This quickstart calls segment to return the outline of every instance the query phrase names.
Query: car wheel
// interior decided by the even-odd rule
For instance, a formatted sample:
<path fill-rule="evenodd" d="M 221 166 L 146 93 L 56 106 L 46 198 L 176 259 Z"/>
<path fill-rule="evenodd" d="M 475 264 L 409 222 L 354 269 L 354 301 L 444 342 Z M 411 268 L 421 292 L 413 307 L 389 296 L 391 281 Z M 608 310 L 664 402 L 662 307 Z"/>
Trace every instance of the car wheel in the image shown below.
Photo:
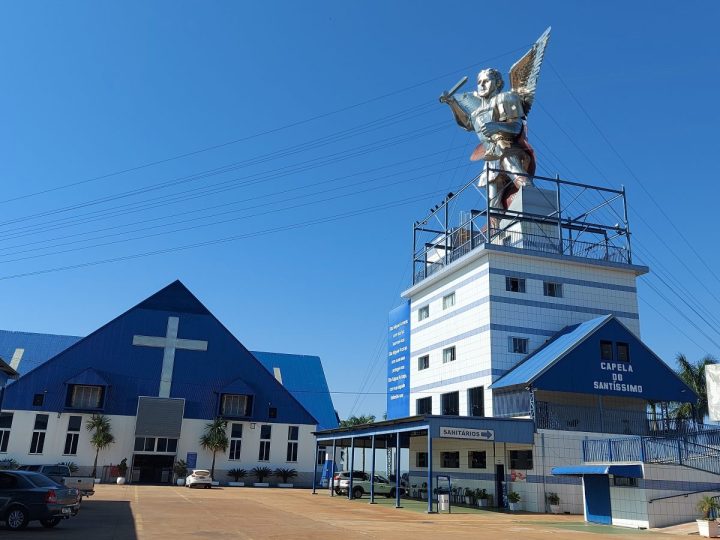
<path fill-rule="evenodd" d="M 361 498 L 364 492 L 364 490 L 360 487 L 354 487 L 352 493 L 353 498 Z"/>
<path fill-rule="evenodd" d="M 24 528 L 27 526 L 29 519 L 28 511 L 21 507 L 16 506 L 9 509 L 5 516 L 6 528 L 10 530 L 19 530 Z"/>
<path fill-rule="evenodd" d="M 339 489 L 341 488 L 335 488 L 335 494 L 337 495 L 341 495 L 342 493 L 343 492 Z"/>
<path fill-rule="evenodd" d="M 54 518 L 44 520 L 40 520 L 41 525 L 45 528 L 52 528 L 58 525 L 62 519 L 62 518 L 58 517 L 54 517 Z"/>
<path fill-rule="evenodd" d="M 206 484 L 205 487 L 207 489 L 211 489 L 212 486 L 210 484 Z"/>

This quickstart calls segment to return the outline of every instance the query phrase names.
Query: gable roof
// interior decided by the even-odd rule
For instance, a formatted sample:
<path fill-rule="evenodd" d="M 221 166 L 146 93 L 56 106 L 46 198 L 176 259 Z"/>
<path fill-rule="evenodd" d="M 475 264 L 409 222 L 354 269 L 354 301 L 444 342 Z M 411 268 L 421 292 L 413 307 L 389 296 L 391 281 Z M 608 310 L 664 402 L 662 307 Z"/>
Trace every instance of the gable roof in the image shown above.
<path fill-rule="evenodd" d="M 544 390 L 640 398 L 653 401 L 693 402 L 698 398 L 695 394 L 668 365 L 612 315 L 606 315 L 583 323 L 566 327 L 552 337 L 549 341 L 509 372 L 500 378 L 489 387 L 495 391 L 529 387 Z M 630 362 L 600 359 L 600 340 L 613 343 L 613 350 L 616 355 L 617 342 L 628 344 Z"/>
<path fill-rule="evenodd" d="M 20 376 L 30 371 L 79 341 L 81 337 L 71 336 L 0 330 L 0 355 L 7 363 L 12 365 L 14 360 L 19 362 L 15 369 Z"/>
<path fill-rule="evenodd" d="M 330 429 L 338 427 L 338 421 L 320 358 L 316 356 L 300 355 L 253 351 L 252 353 L 265 367 L 269 372 L 273 373 L 276 367 L 279 371 L 283 386 L 305 406 L 308 410 L 318 421 L 319 429 Z"/>
<path fill-rule="evenodd" d="M 135 336 L 165 337 L 170 316 L 179 318 L 178 339 L 207 341 L 207 350 L 191 350 L 177 347 L 170 396 L 186 399 L 185 418 L 210 419 L 217 415 L 222 388 L 240 378 L 256 392 L 256 405 L 249 420 L 268 421 L 270 405 L 277 409 L 276 423 L 318 424 L 316 420 L 210 312 L 181 282 L 176 281 L 29 372 L 6 388 L 3 408 L 10 410 L 38 410 L 59 411 L 65 408 L 66 381 L 91 368 L 108 383 L 104 414 L 135 415 L 138 396 L 153 396 L 158 394 L 163 355 L 162 348 L 134 345 Z M 46 393 L 43 407 L 32 407 L 32 395 L 37 392 Z"/>

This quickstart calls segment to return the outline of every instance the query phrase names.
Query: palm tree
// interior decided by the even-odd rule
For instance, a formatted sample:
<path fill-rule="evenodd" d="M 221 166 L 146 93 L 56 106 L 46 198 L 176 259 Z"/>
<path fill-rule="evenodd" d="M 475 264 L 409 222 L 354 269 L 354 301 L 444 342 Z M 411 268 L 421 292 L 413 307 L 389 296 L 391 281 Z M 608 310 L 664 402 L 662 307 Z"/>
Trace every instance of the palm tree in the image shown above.
<path fill-rule="evenodd" d="M 679 353 L 676 358 L 679 367 L 677 373 L 680 378 L 697 394 L 698 399 L 695 405 L 695 412 L 694 419 L 699 423 L 703 423 L 705 418 L 708 414 L 708 399 L 705 374 L 705 366 L 710 365 L 717 364 L 717 360 L 712 355 L 707 355 L 696 363 L 692 363 L 686 358 L 684 354 Z M 681 404 L 675 411 L 676 417 L 689 419 L 693 417 L 689 404 Z"/>
<path fill-rule="evenodd" d="M 212 458 L 211 475 L 214 479 L 214 469 L 217 451 L 226 452 L 229 445 L 229 440 L 226 432 L 227 426 L 227 421 L 221 418 L 217 418 L 206 425 L 205 431 L 199 441 L 202 448 L 212 452 Z"/>
<path fill-rule="evenodd" d="M 110 446 L 115 440 L 111 432 L 111 426 L 110 421 L 106 416 L 94 414 L 86 422 L 86 429 L 92 433 L 90 441 L 91 445 L 96 449 L 96 453 L 93 466 L 92 476 L 96 478 L 98 457 L 100 451 Z"/>
<path fill-rule="evenodd" d="M 376 418 L 375 415 L 363 415 L 357 416 L 353 415 L 346 420 L 341 420 L 339 424 L 340 427 L 350 427 L 365 424 L 374 423 Z M 365 471 L 365 450 L 363 447 L 362 454 L 362 470 Z"/>

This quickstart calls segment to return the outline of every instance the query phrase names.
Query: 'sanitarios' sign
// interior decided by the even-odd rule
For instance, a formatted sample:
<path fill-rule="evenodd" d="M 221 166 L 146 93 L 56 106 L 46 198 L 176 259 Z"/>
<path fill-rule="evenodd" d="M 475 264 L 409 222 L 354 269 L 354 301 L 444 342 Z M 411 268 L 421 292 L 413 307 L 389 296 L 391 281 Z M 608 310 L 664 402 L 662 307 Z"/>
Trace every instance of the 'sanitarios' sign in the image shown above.
<path fill-rule="evenodd" d="M 462 439 L 487 440 L 494 440 L 494 430 L 484 429 L 461 428 L 451 427 L 440 427 L 440 437 Z"/>

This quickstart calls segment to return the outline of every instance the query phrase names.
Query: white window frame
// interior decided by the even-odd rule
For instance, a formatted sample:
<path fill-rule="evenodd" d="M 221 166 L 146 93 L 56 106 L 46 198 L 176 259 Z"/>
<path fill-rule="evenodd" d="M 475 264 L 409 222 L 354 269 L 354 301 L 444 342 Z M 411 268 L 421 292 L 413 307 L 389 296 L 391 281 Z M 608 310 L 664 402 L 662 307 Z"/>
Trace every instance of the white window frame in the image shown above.
<path fill-rule="evenodd" d="M 455 361 L 457 357 L 456 346 L 451 346 L 443 349 L 443 364 L 446 364 Z"/>
<path fill-rule="evenodd" d="M 543 283 L 543 292 L 544 296 L 550 297 L 563 298 L 563 287 L 562 283 L 545 281 Z"/>
<path fill-rule="evenodd" d="M 223 416 L 234 417 L 243 417 L 247 416 L 248 400 L 248 396 L 243 394 L 223 394 L 222 399 L 222 406 L 221 410 Z"/>
<path fill-rule="evenodd" d="M 456 300 L 456 296 L 454 290 L 453 292 L 444 296 L 443 297 L 442 305 L 444 310 L 448 309 L 454 306 L 455 306 Z"/>
<path fill-rule="evenodd" d="M 261 438 L 259 446 L 258 461 L 270 461 L 270 451 L 272 432 L 272 425 L 260 425 L 261 430 L 260 433 L 262 437 L 262 428 L 266 426 L 270 428 L 270 435 L 268 438 Z"/>
<path fill-rule="evenodd" d="M 421 306 L 418 310 L 418 320 L 419 322 L 429 318 L 430 314 L 430 309 L 429 305 Z"/>
<path fill-rule="evenodd" d="M 75 409 L 101 409 L 103 405 L 103 387 L 95 385 L 73 385 L 70 406 Z"/>
<path fill-rule="evenodd" d="M 422 355 L 418 357 L 417 361 L 418 361 L 417 367 L 418 371 L 424 370 L 429 368 L 430 363 L 430 359 L 429 354 L 425 354 L 427 355 Z"/>
<path fill-rule="evenodd" d="M 509 339 L 509 352 L 516 354 L 528 354 L 529 350 L 529 339 L 521 337 L 511 336 Z"/>

